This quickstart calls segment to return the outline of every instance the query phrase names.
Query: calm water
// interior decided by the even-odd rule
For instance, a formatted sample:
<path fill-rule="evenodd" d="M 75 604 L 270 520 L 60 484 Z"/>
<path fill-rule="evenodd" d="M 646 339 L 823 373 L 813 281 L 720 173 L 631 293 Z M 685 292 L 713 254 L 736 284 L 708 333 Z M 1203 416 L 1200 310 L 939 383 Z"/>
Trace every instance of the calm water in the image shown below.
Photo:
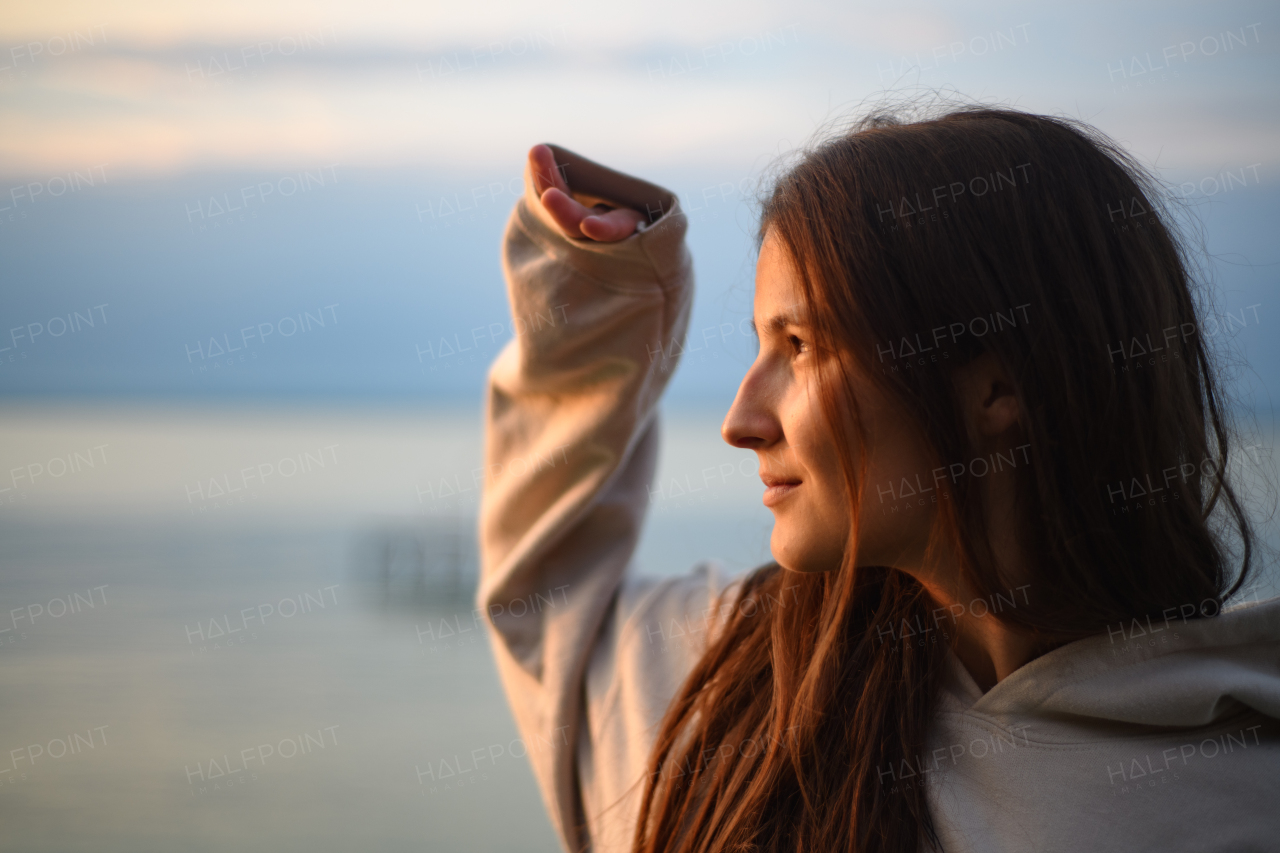
<path fill-rule="evenodd" d="M 475 494 L 464 488 L 480 454 L 474 413 L 373 413 L 45 408 L 7 411 L 0 421 L 9 491 L 0 496 L 0 772 L 0 848 L 26 851 L 315 850 L 558 850 L 496 675 L 489 645 L 473 619 Z M 770 522 L 749 457 L 718 441 L 718 412 L 672 416 L 637 568 L 655 573 L 684 571 L 702 557 L 719 557 L 734 571 L 765 561 Z"/>
<path fill-rule="evenodd" d="M 295 412 L 48 408 L 7 411 L 0 420 L 0 461 L 19 475 L 0 496 L 0 788 L 0 850 L 113 850 L 558 850 L 499 683 L 489 644 L 473 618 L 475 493 L 464 489 L 480 457 L 475 414 Z M 668 435 L 664 486 L 655 494 L 651 528 L 638 562 L 649 570 L 683 571 L 701 557 L 720 555 L 738 569 L 767 559 L 768 514 L 759 505 L 754 470 L 717 439 L 718 418 L 697 416 L 676 421 Z M 672 484 L 677 477 L 698 490 L 690 495 Z M 713 478 L 692 481 L 711 465 Z"/>
<path fill-rule="evenodd" d="M 358 583 L 349 563 L 353 537 L 333 527 L 254 524 L 6 524 L 2 530 L 6 568 L 3 646 L 3 793 L 4 847 L 17 850 L 223 850 L 352 850 L 357 844 L 376 849 L 493 850 L 521 838 L 524 849 L 556 849 L 526 763 L 495 750 L 495 761 L 460 784 L 421 785 L 415 769 L 495 744 L 520 752 L 517 735 L 501 696 L 487 644 L 478 631 L 434 641 L 431 626 L 458 617 L 467 629 L 470 607 L 447 599 L 432 607 L 387 606 L 380 585 Z"/>

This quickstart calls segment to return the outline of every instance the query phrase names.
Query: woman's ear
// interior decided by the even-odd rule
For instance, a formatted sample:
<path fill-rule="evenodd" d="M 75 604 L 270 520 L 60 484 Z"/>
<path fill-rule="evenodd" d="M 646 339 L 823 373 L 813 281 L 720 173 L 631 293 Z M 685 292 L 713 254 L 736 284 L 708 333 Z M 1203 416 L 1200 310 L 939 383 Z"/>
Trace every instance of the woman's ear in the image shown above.
<path fill-rule="evenodd" d="M 976 438 L 995 438 L 1022 421 L 1022 413 L 1013 386 L 1002 364 L 993 354 L 988 352 L 982 354 L 954 371 L 953 377 L 971 435 Z"/>

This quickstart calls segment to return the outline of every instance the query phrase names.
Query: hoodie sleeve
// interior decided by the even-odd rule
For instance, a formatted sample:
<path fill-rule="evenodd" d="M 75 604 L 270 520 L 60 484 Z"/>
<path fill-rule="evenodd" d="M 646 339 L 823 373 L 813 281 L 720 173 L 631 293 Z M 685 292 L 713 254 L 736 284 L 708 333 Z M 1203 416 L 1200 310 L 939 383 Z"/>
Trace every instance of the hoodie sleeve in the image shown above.
<path fill-rule="evenodd" d="M 517 334 L 491 365 L 488 382 L 485 447 L 486 476 L 480 516 L 481 580 L 477 600 L 489 626 L 500 676 L 553 823 L 568 851 L 591 847 L 589 814 L 605 795 L 615 795 L 623 784 L 604 784 L 592 764 L 616 780 L 642 770 L 654 724 L 696 658 L 696 649 L 665 650 L 652 643 L 653 627 L 669 616 L 705 615 L 709 601 L 726 585 L 714 567 L 663 582 L 626 577 L 654 480 L 658 444 L 656 406 L 671 374 L 689 319 L 693 290 L 692 262 L 684 242 L 687 220 L 672 193 L 557 149 L 575 194 L 649 211 L 649 226 L 621 242 L 605 243 L 565 237 L 539 202 L 526 166 L 524 196 L 517 202 L 504 235 L 503 264 Z M 593 708 L 617 702 L 621 691 L 635 707 L 611 714 L 609 723 L 590 719 Z"/>

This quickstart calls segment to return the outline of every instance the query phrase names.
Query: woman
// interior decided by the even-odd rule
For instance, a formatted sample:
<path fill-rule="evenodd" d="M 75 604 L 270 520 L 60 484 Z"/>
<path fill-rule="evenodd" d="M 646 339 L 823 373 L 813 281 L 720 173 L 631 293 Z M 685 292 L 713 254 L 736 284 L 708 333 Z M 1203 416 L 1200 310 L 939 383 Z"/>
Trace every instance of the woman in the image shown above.
<path fill-rule="evenodd" d="M 760 347 L 722 427 L 726 442 L 756 451 L 774 521 L 771 564 L 730 581 L 712 564 L 667 581 L 628 576 L 658 453 L 656 407 L 686 332 L 693 288 L 682 213 L 672 193 L 551 146 L 535 146 L 505 239 L 504 264 L 514 316 L 564 319 L 528 324 L 491 367 L 479 604 L 488 612 L 501 674 L 554 823 L 568 850 L 1274 850 L 1280 794 L 1280 598 L 1224 609 L 1250 577 L 1255 535 L 1224 470 L 1252 458 L 1230 443 L 1184 255 L 1153 181 L 1109 141 L 1079 122 L 971 106 L 912 122 L 876 115 L 810 149 L 778 179 L 762 205 L 754 312 Z M 677 631 L 698 641 L 664 642 Z"/>

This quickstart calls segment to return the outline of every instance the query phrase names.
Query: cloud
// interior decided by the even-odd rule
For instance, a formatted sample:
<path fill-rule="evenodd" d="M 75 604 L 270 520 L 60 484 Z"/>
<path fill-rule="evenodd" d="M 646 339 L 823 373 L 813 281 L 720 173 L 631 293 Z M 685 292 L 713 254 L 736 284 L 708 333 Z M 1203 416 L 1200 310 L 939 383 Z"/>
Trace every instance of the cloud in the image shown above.
<path fill-rule="evenodd" d="M 0 141 L 0 170 L 21 178 L 110 161 L 120 173 L 165 173 L 198 168 L 289 168 L 321 161 L 355 165 L 479 169 L 505 168 L 530 140 L 547 139 L 644 164 L 679 163 L 742 171 L 766 154 L 804 140 L 817 125 L 888 86 L 947 87 L 1049 112 L 1078 111 L 1121 138 L 1133 138 L 1141 156 L 1193 172 L 1221 163 L 1254 162 L 1275 146 L 1280 113 L 1262 75 L 1245 76 L 1241 53 L 1191 57 L 1160 90 L 1150 76 L 1119 88 L 1107 68 L 1134 51 L 1157 50 L 1173 36 L 1129 14 L 1101 37 L 1008 4 L 971 5 L 961 12 L 887 10 L 874 5 L 748 3 L 734 8 L 670 3 L 633 6 L 565 5 L 549 12 L 510 2 L 490 7 L 486 14 L 457 4 L 331 3 L 321 9 L 288 0 L 282 3 L 69 5 L 20 13 L 8 21 L 0 52 L 0 117 L 8 131 Z M 1227 26 L 1187 23 L 1178 31 L 1215 33 Z M 1237 111 L 1219 109 L 1229 79 L 1227 100 L 1247 106 Z M 1250 45 L 1259 63 L 1270 57 L 1260 45 Z M 1222 22 L 1246 19 L 1226 9 Z"/>

